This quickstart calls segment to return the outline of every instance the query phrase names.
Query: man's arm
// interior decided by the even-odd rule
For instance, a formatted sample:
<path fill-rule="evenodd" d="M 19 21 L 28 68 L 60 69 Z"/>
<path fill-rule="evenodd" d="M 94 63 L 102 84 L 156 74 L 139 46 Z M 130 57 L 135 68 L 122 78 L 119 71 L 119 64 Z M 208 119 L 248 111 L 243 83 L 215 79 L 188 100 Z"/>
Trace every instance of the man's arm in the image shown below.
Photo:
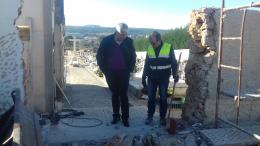
<path fill-rule="evenodd" d="M 131 56 L 130 61 L 130 68 L 129 68 L 131 73 L 132 72 L 133 72 L 135 66 L 136 60 L 136 54 L 135 49 L 133 44 L 133 40 L 131 38 L 130 40 L 130 58 Z"/>
<path fill-rule="evenodd" d="M 100 69 L 104 74 L 105 72 L 104 57 L 104 53 L 105 43 L 104 38 L 101 42 L 99 47 L 97 51 L 96 57 L 97 63 Z"/>
<path fill-rule="evenodd" d="M 171 48 L 170 51 L 170 56 L 171 66 L 173 78 L 174 78 L 177 83 L 179 79 L 179 77 L 177 71 L 177 66 L 178 68 L 177 62 L 173 48 Z"/>
<path fill-rule="evenodd" d="M 142 79 L 142 84 L 145 88 L 147 86 L 146 82 L 146 78 L 148 74 L 148 56 L 146 52 L 146 57 L 143 70 Z"/>

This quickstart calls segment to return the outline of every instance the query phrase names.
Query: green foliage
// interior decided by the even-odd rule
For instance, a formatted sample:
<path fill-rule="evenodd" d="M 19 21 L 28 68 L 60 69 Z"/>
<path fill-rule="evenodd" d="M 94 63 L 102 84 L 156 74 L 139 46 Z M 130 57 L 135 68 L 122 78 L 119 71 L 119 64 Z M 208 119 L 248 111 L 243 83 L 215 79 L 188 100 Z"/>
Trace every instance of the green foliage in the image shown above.
<path fill-rule="evenodd" d="M 149 42 L 147 38 L 143 37 L 138 37 L 134 39 L 134 44 L 136 51 L 144 51 L 148 48 L 149 44 Z"/>
<path fill-rule="evenodd" d="M 66 36 L 64 39 L 64 44 L 65 42 L 66 49 L 72 49 L 73 47 L 73 42 L 69 40 L 72 40 L 74 38 L 71 36 Z"/>
<path fill-rule="evenodd" d="M 190 37 L 187 30 L 187 27 L 183 28 L 177 28 L 173 30 L 166 31 L 166 32 L 161 34 L 162 38 L 163 41 L 168 43 L 172 44 L 173 48 L 176 49 L 184 49 L 188 48 L 188 43 L 190 39 Z M 134 45 L 136 49 L 136 51 L 146 51 L 146 50 L 149 45 L 149 43 L 148 38 L 142 37 L 138 37 L 134 39 Z"/>
<path fill-rule="evenodd" d="M 187 27 L 183 28 L 177 28 L 173 30 L 170 30 L 163 34 L 162 35 L 162 40 L 171 44 L 172 44 L 173 48 L 176 49 L 184 49 L 188 48 L 188 43 L 190 39 L 190 37 L 187 30 Z"/>

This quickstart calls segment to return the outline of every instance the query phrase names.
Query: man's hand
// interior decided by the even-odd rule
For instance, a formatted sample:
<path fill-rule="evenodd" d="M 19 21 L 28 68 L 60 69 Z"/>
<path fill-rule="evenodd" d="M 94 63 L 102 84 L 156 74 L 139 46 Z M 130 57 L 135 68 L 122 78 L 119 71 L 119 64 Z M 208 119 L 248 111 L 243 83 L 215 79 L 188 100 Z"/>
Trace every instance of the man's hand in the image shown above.
<path fill-rule="evenodd" d="M 176 82 L 176 84 L 179 80 L 179 75 L 177 73 L 174 77 L 174 82 Z"/>
<path fill-rule="evenodd" d="M 148 93 L 147 85 L 145 88 L 144 86 L 141 90 L 142 93 L 147 95 Z"/>

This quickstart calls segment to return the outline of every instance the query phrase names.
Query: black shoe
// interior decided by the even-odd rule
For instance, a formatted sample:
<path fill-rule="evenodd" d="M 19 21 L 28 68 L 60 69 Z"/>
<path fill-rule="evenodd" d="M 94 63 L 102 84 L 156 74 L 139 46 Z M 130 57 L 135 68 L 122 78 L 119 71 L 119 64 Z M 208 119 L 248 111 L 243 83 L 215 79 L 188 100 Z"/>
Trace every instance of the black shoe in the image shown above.
<path fill-rule="evenodd" d="M 160 125 L 165 126 L 166 124 L 166 119 L 165 118 L 161 118 L 160 121 Z"/>
<path fill-rule="evenodd" d="M 123 125 L 126 127 L 129 127 L 130 126 L 128 121 L 123 121 Z"/>
<path fill-rule="evenodd" d="M 119 116 L 118 118 L 116 118 L 114 117 L 112 121 L 111 120 L 111 124 L 115 124 L 119 122 L 120 120 Z"/>
<path fill-rule="evenodd" d="M 148 117 L 145 121 L 146 126 L 147 125 L 151 125 L 153 121 L 153 118 Z"/>

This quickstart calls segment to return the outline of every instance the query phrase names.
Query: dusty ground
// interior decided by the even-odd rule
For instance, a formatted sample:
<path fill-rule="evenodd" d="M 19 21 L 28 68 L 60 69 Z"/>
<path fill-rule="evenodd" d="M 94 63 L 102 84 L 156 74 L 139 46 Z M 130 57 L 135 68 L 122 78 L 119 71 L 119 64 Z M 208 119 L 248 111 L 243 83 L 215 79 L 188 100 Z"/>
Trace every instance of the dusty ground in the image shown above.
<path fill-rule="evenodd" d="M 68 72 L 66 92 L 72 105 L 70 106 L 79 108 L 96 107 L 101 107 L 106 106 L 111 107 L 111 94 L 104 79 L 98 77 L 92 72 L 90 68 L 86 67 L 75 67 L 69 66 L 68 68 Z M 129 96 L 130 105 L 135 106 L 142 105 L 146 105 L 146 100 L 136 98 L 130 95 Z M 65 106 L 67 107 L 70 105 L 66 104 Z"/>
<path fill-rule="evenodd" d="M 67 80 L 67 86 L 65 91 L 72 105 L 68 105 L 66 101 L 65 103 L 65 107 L 68 108 L 79 108 L 100 107 L 112 107 L 111 100 L 111 93 L 108 88 L 107 84 L 104 78 L 101 78 L 95 75 L 93 71 L 92 71 L 90 67 L 72 67 L 70 64 L 67 69 L 68 69 Z M 146 106 L 147 104 L 147 100 L 145 99 L 138 98 L 131 94 L 131 92 L 127 95 L 129 95 L 129 100 L 130 106 Z M 176 118 L 180 118 L 181 113 L 181 109 L 174 109 L 174 112 L 172 112 L 172 116 Z M 159 111 L 159 107 L 157 105 L 157 111 Z"/>
<path fill-rule="evenodd" d="M 129 120 L 130 124 L 129 128 L 124 127 L 121 122 L 115 125 L 111 125 L 110 122 L 112 118 L 111 95 L 104 80 L 104 79 L 97 77 L 90 68 L 78 67 L 74 67 L 68 64 L 67 69 L 67 86 L 65 91 L 71 104 L 70 106 L 64 99 L 64 104 L 63 109 L 68 109 L 68 108 L 84 112 L 84 115 L 77 117 L 61 119 L 57 124 L 51 124 L 50 122 L 42 127 L 43 140 L 47 146 L 84 146 L 123 145 L 139 146 L 143 145 L 170 146 L 181 146 L 196 145 L 197 141 L 203 146 L 209 145 L 208 141 L 201 141 L 202 136 L 198 133 L 199 127 L 185 127 L 184 129 L 179 129 L 177 134 L 173 136 L 167 133 L 164 126 L 159 126 L 159 116 L 157 111 L 153 125 L 149 126 L 145 125 L 144 121 L 146 117 L 147 109 L 146 105 L 148 101 L 131 96 L 129 96 L 130 104 L 130 116 Z M 225 141 L 224 144 L 230 142 L 230 145 L 236 145 L 243 143 L 249 143 L 251 139 L 236 138 L 232 141 L 224 139 L 222 135 L 229 134 L 222 129 L 207 129 L 207 127 L 200 127 L 206 130 L 200 131 L 211 137 L 213 142 L 217 143 Z M 173 116 L 179 118 L 181 113 L 180 109 L 173 109 Z M 213 134 L 220 132 L 217 137 Z M 193 130 L 197 128 L 197 132 Z M 241 142 L 238 140 L 245 140 Z M 235 130 L 229 129 L 229 130 L 233 131 Z M 235 135 L 231 133 L 233 137 Z"/>
<path fill-rule="evenodd" d="M 67 83 L 66 87 L 65 92 L 71 104 L 70 105 L 64 100 L 63 109 L 72 109 L 84 112 L 85 114 L 79 117 L 81 119 L 74 118 L 64 119 L 60 120 L 58 124 L 52 124 L 50 123 L 44 126 L 43 127 L 44 142 L 50 145 L 58 145 L 64 143 L 68 144 L 74 143 L 95 141 L 96 143 L 102 141 L 102 140 L 111 138 L 115 135 L 120 134 L 131 136 L 137 136 L 142 137 L 150 133 L 154 133 L 157 135 L 163 135 L 164 137 L 168 135 L 165 129 L 165 127 L 159 126 L 159 117 L 158 113 L 155 114 L 154 121 L 153 125 L 149 126 L 145 125 L 144 121 L 146 117 L 147 109 L 147 101 L 143 99 L 139 99 L 133 96 L 129 96 L 130 106 L 130 119 L 129 117 L 130 127 L 128 128 L 124 127 L 122 123 L 119 123 L 115 125 L 111 125 L 110 123 L 112 116 L 111 94 L 104 79 L 97 77 L 90 68 L 84 67 L 74 67 L 68 64 L 66 69 L 67 75 L 66 81 Z M 67 123 L 73 126 L 69 126 L 63 123 Z M 172 140 L 167 138 L 169 143 Z M 174 137 L 173 141 L 177 141 Z"/>

